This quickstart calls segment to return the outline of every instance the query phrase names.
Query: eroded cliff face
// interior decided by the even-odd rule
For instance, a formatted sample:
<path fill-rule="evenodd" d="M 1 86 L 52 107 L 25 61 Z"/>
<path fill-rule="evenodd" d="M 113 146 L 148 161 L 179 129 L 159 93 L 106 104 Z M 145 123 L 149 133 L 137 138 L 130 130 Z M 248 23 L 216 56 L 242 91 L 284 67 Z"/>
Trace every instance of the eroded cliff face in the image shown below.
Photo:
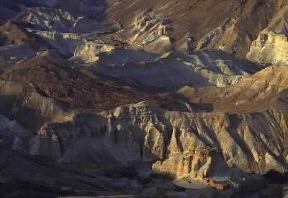
<path fill-rule="evenodd" d="M 76 48 L 74 53 L 74 57 L 78 58 L 82 60 L 87 63 L 97 63 L 99 60 L 99 54 L 102 53 L 112 52 L 115 48 L 113 45 L 109 45 L 104 43 L 100 41 L 95 41 L 93 42 L 86 42 L 82 45 Z"/>
<path fill-rule="evenodd" d="M 190 102 L 200 103 L 204 103 L 213 104 L 214 110 L 218 111 L 233 112 L 261 112 L 273 108 L 273 107 L 286 109 L 287 101 L 278 99 L 285 96 L 287 92 L 287 70 L 286 66 L 281 67 L 279 66 L 272 66 L 266 68 L 255 74 L 251 76 L 246 78 L 241 82 L 237 85 L 220 88 L 204 87 L 206 88 L 195 88 L 186 86 L 178 90 L 178 93 L 184 96 L 190 100 Z"/>
<path fill-rule="evenodd" d="M 287 65 L 288 59 L 287 55 L 288 43 L 287 21 L 288 11 L 288 7 L 286 6 L 280 10 L 271 21 L 267 28 L 264 29 L 259 35 L 257 39 L 251 45 L 249 53 L 247 54 L 247 58 L 253 61 L 263 64 L 270 64 Z"/>
<path fill-rule="evenodd" d="M 213 1 L 209 0 L 199 1 L 187 1 L 180 3 L 169 0 L 163 0 L 155 2 L 151 0 L 145 2 L 141 1 L 134 2 L 127 0 L 120 2 L 116 0 L 109 0 L 105 18 L 109 21 L 116 21 L 122 25 L 122 34 L 120 31 L 119 36 L 124 40 L 129 40 L 135 36 L 140 39 L 139 34 L 145 36 L 140 41 L 145 43 L 147 36 L 151 34 L 154 26 L 153 38 L 160 38 L 161 34 L 157 34 L 160 30 L 167 39 L 159 39 L 155 42 L 160 46 L 171 46 L 174 50 L 185 51 L 188 49 L 221 48 L 227 52 L 235 54 L 239 57 L 244 57 L 249 50 L 251 42 L 256 39 L 259 33 L 266 27 L 269 21 L 285 2 L 281 0 L 273 1 L 258 1 L 254 0 L 244 1 Z M 158 18 L 166 19 L 163 28 L 157 29 L 155 25 Z M 133 28 L 136 20 L 140 24 L 144 24 L 138 32 Z M 156 48 L 147 46 L 147 50 L 152 50 Z M 123 7 L 127 8 L 123 12 Z M 150 13 L 154 13 L 152 17 Z M 145 19 L 144 21 L 138 19 Z"/>
<path fill-rule="evenodd" d="M 110 161 L 117 164 L 130 165 L 144 163 L 151 163 L 153 171 L 170 175 L 179 178 L 189 176 L 193 178 L 211 178 L 217 176 L 229 175 L 229 167 L 235 166 L 246 172 L 253 172 L 264 173 L 272 169 L 284 172 L 287 168 L 288 149 L 286 144 L 288 136 L 287 119 L 286 120 L 287 111 L 271 110 L 259 113 L 247 113 L 243 114 L 218 112 L 212 113 L 186 113 L 165 111 L 145 102 L 132 105 L 119 107 L 114 110 L 98 114 L 78 114 L 70 121 L 62 123 L 50 123 L 39 132 L 40 144 L 47 144 L 48 137 L 52 146 L 57 140 L 60 150 L 55 153 L 51 152 L 50 155 L 58 156 L 60 161 L 77 162 L 81 167 L 90 166 L 95 162 L 100 166 L 105 166 Z M 78 161 L 80 155 L 82 160 Z"/>
<path fill-rule="evenodd" d="M 287 34 L 287 2 L 283 0 L 248 0 L 244 1 L 216 0 L 175 1 L 171 0 L 137 0 L 77 1 L 51 0 L 47 1 L 37 0 L 22 1 L 18 0 L 0 0 L 0 9 L 0 30 L 0 197 L 19 197 L 23 191 L 25 196 L 29 193 L 54 197 L 60 195 L 91 196 L 128 194 L 147 197 L 223 197 L 238 198 L 248 197 L 281 197 L 282 186 L 268 183 L 280 180 L 287 181 L 287 177 L 280 174 L 288 171 L 288 125 Z M 8 15 L 3 16 L 3 9 Z M 260 175 L 266 173 L 265 178 Z"/>
<path fill-rule="evenodd" d="M 287 41 L 287 36 L 284 34 L 279 34 L 271 32 L 262 32 L 259 36 L 257 40 L 252 43 L 249 53 L 247 54 L 247 58 L 253 61 L 258 62 L 262 64 L 278 64 L 287 65 L 288 58 L 286 53 L 288 48 Z"/>

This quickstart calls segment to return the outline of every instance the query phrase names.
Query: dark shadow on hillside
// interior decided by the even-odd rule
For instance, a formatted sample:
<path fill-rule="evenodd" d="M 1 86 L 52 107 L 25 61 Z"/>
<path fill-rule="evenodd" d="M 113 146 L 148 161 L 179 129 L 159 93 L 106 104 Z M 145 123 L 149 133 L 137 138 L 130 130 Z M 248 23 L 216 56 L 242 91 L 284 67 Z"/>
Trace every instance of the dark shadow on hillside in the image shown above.
<path fill-rule="evenodd" d="M 209 50 L 197 51 L 187 55 L 175 53 L 172 53 L 165 58 L 159 59 L 154 54 L 138 50 L 124 49 L 117 49 L 110 53 L 101 53 L 99 56 L 99 63 L 89 66 L 89 70 L 95 73 L 116 79 L 120 82 L 141 90 L 155 91 L 153 90 L 175 91 L 184 86 L 202 87 L 218 85 L 215 80 L 211 81 L 200 72 L 203 71 L 208 72 L 211 74 L 222 78 L 228 80 L 232 77 L 238 75 L 243 75 L 243 73 L 253 74 L 264 68 L 247 60 L 237 58 L 232 55 L 220 50 Z M 226 67 L 222 67 L 224 63 Z"/>
<path fill-rule="evenodd" d="M 263 176 L 267 181 L 271 183 L 282 184 L 287 184 L 288 182 L 288 171 L 287 171 L 283 174 L 277 171 L 272 169 L 272 170 L 269 171 L 265 174 Z"/>

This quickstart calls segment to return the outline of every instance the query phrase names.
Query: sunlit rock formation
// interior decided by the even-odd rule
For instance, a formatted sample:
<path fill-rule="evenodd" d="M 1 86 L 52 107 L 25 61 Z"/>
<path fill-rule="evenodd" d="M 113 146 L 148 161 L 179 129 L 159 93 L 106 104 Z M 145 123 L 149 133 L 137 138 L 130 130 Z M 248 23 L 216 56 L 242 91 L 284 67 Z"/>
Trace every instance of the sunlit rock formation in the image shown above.
<path fill-rule="evenodd" d="M 247 54 L 247 58 L 253 61 L 263 64 L 269 64 L 288 65 L 288 58 L 287 54 L 288 46 L 288 39 L 287 24 L 288 10 L 287 6 L 280 10 L 272 20 L 266 29 L 261 32 L 258 37 L 251 45 L 249 53 Z"/>

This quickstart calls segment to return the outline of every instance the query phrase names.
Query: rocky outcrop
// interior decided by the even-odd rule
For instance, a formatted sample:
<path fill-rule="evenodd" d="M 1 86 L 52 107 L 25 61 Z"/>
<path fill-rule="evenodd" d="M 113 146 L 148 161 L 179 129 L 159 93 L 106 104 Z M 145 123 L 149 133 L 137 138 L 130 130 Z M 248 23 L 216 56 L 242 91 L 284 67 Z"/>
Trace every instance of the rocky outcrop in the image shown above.
<path fill-rule="evenodd" d="M 277 11 L 279 11 L 285 2 L 282 0 L 269 0 L 264 2 L 256 0 L 242 1 L 217 0 L 213 2 L 209 0 L 193 1 L 186 0 L 179 3 L 174 1 L 168 0 L 153 1 L 153 0 L 135 2 L 131 0 L 123 1 L 113 0 L 109 0 L 109 5 L 106 12 L 106 20 L 111 22 L 117 20 L 123 27 L 121 37 L 124 41 L 134 37 L 139 32 L 131 32 L 135 19 L 139 19 L 139 13 L 154 13 L 155 16 L 160 16 L 169 18 L 170 22 L 169 27 L 169 35 L 173 49 L 181 51 L 186 50 L 186 45 L 187 38 L 193 38 L 192 48 L 197 46 L 202 47 L 207 46 L 215 48 L 220 48 L 234 54 L 239 57 L 245 57 L 253 40 L 255 40 L 260 32 L 267 27 L 268 23 Z M 147 22 L 149 25 L 154 23 Z"/>
<path fill-rule="evenodd" d="M 287 65 L 288 61 L 287 51 L 288 49 L 288 43 L 287 36 L 283 34 L 279 34 L 271 32 L 267 32 L 263 31 L 259 36 L 257 40 L 252 43 L 249 53 L 248 52 L 247 57 L 249 60 L 257 62 L 261 64 L 268 64 L 268 65 L 272 64 Z"/>
<path fill-rule="evenodd" d="M 46 31 L 36 31 L 33 33 L 35 33 L 41 36 L 42 37 L 46 38 L 50 40 L 58 40 L 56 39 L 62 40 L 60 39 L 67 40 L 81 40 L 82 38 L 80 34 L 68 33 L 62 33 Z"/>
<path fill-rule="evenodd" d="M 236 19 L 232 19 L 226 21 L 221 25 L 213 30 L 207 34 L 202 38 L 199 40 L 195 48 L 197 50 L 205 49 L 209 49 L 213 48 L 220 49 L 227 52 L 232 54 L 236 52 L 234 48 L 237 43 L 239 39 L 239 35 L 236 29 L 236 25 L 237 21 Z M 227 41 L 226 38 L 231 38 Z"/>
<path fill-rule="evenodd" d="M 73 54 L 76 48 L 84 43 L 84 40 L 80 34 L 70 33 L 53 32 L 47 31 L 31 30 L 31 29 L 28 31 L 34 32 L 32 33 L 40 37 L 48 43 L 50 44 L 48 45 L 55 49 L 61 54 L 68 57 L 73 56 Z"/>
<path fill-rule="evenodd" d="M 81 107 L 91 108 L 88 103 L 93 104 L 91 103 L 91 97 L 88 97 L 87 93 L 94 94 L 99 91 L 101 92 L 101 85 L 105 86 L 107 88 L 102 89 L 103 93 L 98 95 L 105 95 L 104 92 L 109 92 L 109 89 L 113 87 L 105 83 L 103 84 L 98 81 L 100 84 L 96 83 L 94 79 L 72 69 L 68 66 L 69 62 L 68 62 L 56 53 L 52 51 L 45 52 L 37 56 L 18 64 L 11 65 L 1 76 L 3 83 L 2 89 L 8 92 L 3 91 L 3 95 L 9 95 L 8 93 L 11 92 L 10 95 L 23 96 L 30 93 L 29 91 L 33 92 L 33 90 L 47 99 L 52 98 L 65 103 L 61 104 L 69 103 L 76 100 L 70 98 L 79 98 L 79 102 L 84 102 L 80 98 L 85 97 L 87 98 L 86 104 Z M 79 90 L 83 94 L 76 94 Z M 95 98 L 102 99 L 95 95 Z M 10 84 L 15 86 L 9 87 Z M 121 98 L 118 96 L 117 101 Z M 71 90 L 77 87 L 77 89 Z M 94 91 L 90 90 L 94 88 Z M 128 93 L 129 89 L 127 89 Z"/>
<path fill-rule="evenodd" d="M 171 22 L 171 20 L 167 18 L 155 15 L 155 13 L 151 12 L 146 12 L 142 14 L 139 14 L 141 15 L 135 17 L 135 20 L 133 26 L 134 26 L 132 32 L 134 32 L 134 36 L 130 39 L 128 41 L 131 45 L 136 47 L 140 47 L 152 52 L 162 52 L 169 51 L 171 48 L 171 40 L 169 36 L 169 33 L 171 28 L 169 25 Z"/>
<path fill-rule="evenodd" d="M 38 30 L 47 31 L 68 32 L 75 22 L 76 22 L 77 18 L 72 15 L 68 12 L 64 10 L 60 9 L 51 8 L 43 7 L 37 7 L 33 8 L 29 8 L 24 12 L 18 16 L 15 20 L 16 21 L 20 23 L 23 23 Z"/>
<path fill-rule="evenodd" d="M 153 171 L 163 174 L 167 174 L 178 178 L 189 176 L 193 178 L 203 178 L 219 176 L 226 176 L 231 177 L 228 167 L 235 166 L 247 172 L 255 171 L 261 173 L 274 169 L 282 172 L 287 170 L 287 135 L 287 123 L 284 118 L 287 112 L 273 110 L 260 113 L 233 114 L 227 113 L 185 113 L 164 111 L 145 102 L 134 105 L 119 107 L 112 111 L 103 112 L 99 114 L 78 114 L 73 120 L 62 123 L 51 123 L 38 134 L 40 138 L 43 134 L 46 138 L 50 137 L 50 144 L 53 144 L 53 135 L 57 140 L 62 153 L 60 160 L 80 163 L 80 165 L 98 164 L 107 165 L 109 161 L 114 163 L 131 166 L 140 163 L 152 163 Z"/>
<path fill-rule="evenodd" d="M 207 50 L 195 52 L 188 55 L 173 53 L 166 54 L 160 57 L 156 57 L 145 52 L 129 50 L 130 49 L 118 49 L 111 53 L 102 53 L 99 57 L 99 65 L 89 65 L 89 69 L 94 71 L 99 74 L 112 77 L 131 86 L 149 90 L 163 90 L 174 91 L 183 86 L 187 85 L 195 87 L 215 86 L 219 87 L 223 87 L 235 84 L 241 82 L 246 77 L 261 69 L 262 68 L 248 61 L 241 60 L 219 50 Z"/>
<path fill-rule="evenodd" d="M 114 108 L 122 105 L 139 102 L 145 100 L 149 101 L 153 104 L 168 109 L 188 111 L 184 101 L 173 96 L 159 96 L 156 94 L 142 92 L 123 86 L 114 84 L 112 81 L 104 81 L 101 77 L 92 74 L 88 75 L 70 66 L 71 63 L 61 57 L 54 51 L 41 52 L 36 56 L 20 63 L 12 64 L 4 68 L 1 74 L 0 89 L 0 93 L 3 97 L 1 105 L 1 112 L 15 117 L 19 116 L 20 123 L 33 130 L 38 129 L 47 121 L 52 120 L 59 116 L 65 119 L 65 112 L 72 110 L 92 110 L 97 112 Z"/>
<path fill-rule="evenodd" d="M 36 191 L 37 197 L 63 195 L 88 196 L 128 194 L 147 197 L 245 197 L 252 196 L 279 198 L 282 186 L 269 184 L 270 180 L 259 175 L 273 169 L 280 174 L 288 170 L 288 133 L 288 91 L 286 49 L 287 3 L 282 0 L 250 1 L 208 0 L 183 0 L 179 1 L 165 0 L 106 0 L 68 0 L 31 0 L 27 1 L 13 0 L 0 0 L 0 11 L 7 8 L 21 13 L 0 27 L 0 171 L 0 197 L 20 197 Z M 245 57 L 251 43 L 255 38 L 247 57 L 261 65 L 235 57 Z M 0 12 L 0 23 L 7 18 Z M 8 10 L 6 15 L 12 17 Z"/>
<path fill-rule="evenodd" d="M 271 64 L 288 65 L 288 58 L 287 54 L 288 48 L 288 38 L 287 25 L 288 7 L 286 6 L 276 14 L 266 29 L 261 32 L 258 37 L 251 45 L 250 50 L 246 57 L 250 60 L 263 64 Z"/>
<path fill-rule="evenodd" d="M 95 41 L 91 42 L 87 42 L 80 46 L 75 49 L 74 56 L 75 58 L 79 58 L 87 63 L 97 63 L 99 60 L 99 56 L 97 56 L 101 53 L 108 53 L 114 50 L 115 48 L 114 46 L 105 44 L 103 42 L 99 41 Z"/>
<path fill-rule="evenodd" d="M 287 88 L 288 90 L 286 74 L 287 76 L 287 70 L 286 66 L 281 67 L 279 66 L 272 66 L 266 68 L 255 74 L 251 76 L 246 78 L 238 84 L 233 86 L 222 88 L 213 88 L 209 87 L 199 88 L 195 88 L 186 86 L 178 90 L 178 93 L 181 94 L 190 100 L 190 102 L 201 103 L 208 103 L 213 104 L 214 110 L 218 111 L 235 112 L 260 112 L 274 107 L 278 109 L 286 109 L 287 100 L 285 99 L 287 94 Z"/>

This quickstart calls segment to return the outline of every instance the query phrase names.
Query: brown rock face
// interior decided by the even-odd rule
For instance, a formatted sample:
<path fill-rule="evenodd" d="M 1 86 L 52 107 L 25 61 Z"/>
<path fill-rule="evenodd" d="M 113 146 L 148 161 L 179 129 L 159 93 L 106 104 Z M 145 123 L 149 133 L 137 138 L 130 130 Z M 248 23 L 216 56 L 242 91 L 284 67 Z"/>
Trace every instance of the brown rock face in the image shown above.
<path fill-rule="evenodd" d="M 233 53 L 240 57 L 244 57 L 248 51 L 252 41 L 256 39 L 260 31 L 264 29 L 277 10 L 285 3 L 281 0 L 258 1 L 254 0 L 242 1 L 216 0 L 205 0 L 183 1 L 179 2 L 170 0 L 164 0 L 156 1 L 150 0 L 146 1 L 142 0 L 136 2 L 129 0 L 120 1 L 116 0 L 110 0 L 106 15 L 108 21 L 116 20 L 123 25 L 124 33 L 123 38 L 128 39 L 139 33 L 133 29 L 133 25 L 136 18 L 143 13 L 148 12 L 152 13 L 156 16 L 169 19 L 171 22 L 170 26 L 171 31 L 168 31 L 168 35 L 173 41 L 173 48 L 177 50 L 183 50 L 189 34 L 193 38 L 195 47 L 201 43 L 200 48 L 221 48 L 228 52 Z M 145 24 L 150 24 L 148 19 Z"/>
<path fill-rule="evenodd" d="M 126 197 L 251 197 L 281 197 L 282 184 L 275 184 L 278 176 L 286 182 L 285 174 L 288 170 L 288 105 L 287 34 L 288 4 L 283 0 L 82 0 L 48 0 L 0 0 L 0 193 L 0 197 L 41 197 L 122 195 Z"/>
<path fill-rule="evenodd" d="M 2 68 L 1 81 L 0 89 L 2 95 L 16 98 L 10 101 L 8 106 L 3 100 L 3 109 L 6 114 L 11 113 L 17 117 L 22 111 L 25 115 L 25 108 L 29 108 L 36 111 L 30 115 L 38 120 L 37 115 L 44 119 L 34 125 L 32 119 L 26 123 L 31 123 L 30 127 L 34 129 L 39 127 L 46 119 L 50 120 L 60 113 L 62 117 L 64 113 L 74 109 L 81 110 L 91 110 L 99 112 L 104 110 L 108 110 L 123 105 L 139 102 L 145 100 L 149 101 L 153 104 L 160 106 L 164 108 L 173 110 L 180 109 L 184 110 L 187 109 L 175 96 L 160 96 L 135 90 L 128 87 L 116 85 L 113 81 L 105 78 L 91 75 L 90 76 L 70 67 L 69 64 L 73 64 L 60 57 L 57 53 L 52 51 L 48 51 L 37 56 L 22 62 Z M 15 109 L 11 112 L 10 105 L 15 106 Z M 26 116 L 25 120 L 30 120 Z M 37 113 L 39 110 L 40 114 Z"/>
<path fill-rule="evenodd" d="M 230 86 L 222 88 L 217 88 L 209 87 L 197 89 L 198 88 L 185 87 L 181 88 L 178 93 L 182 94 L 186 97 L 189 98 L 190 102 L 207 103 L 213 104 L 215 110 L 221 111 L 232 112 L 259 112 L 275 107 L 278 109 L 286 109 L 287 100 L 285 99 L 287 94 L 287 68 L 283 67 L 271 66 L 264 69 L 254 75 L 247 78 L 240 83 L 234 86 Z"/>
<path fill-rule="evenodd" d="M 268 64 L 287 65 L 288 61 L 287 53 L 287 34 L 288 36 L 287 27 L 287 23 L 288 5 L 282 7 L 269 22 L 269 25 L 261 32 L 256 40 L 252 44 L 250 48 L 249 52 L 246 57 L 249 59 L 262 64 Z"/>
<path fill-rule="evenodd" d="M 286 160 L 287 156 L 287 121 L 285 117 L 288 111 L 278 111 L 274 110 L 258 113 L 235 114 L 227 113 L 199 113 L 195 114 L 164 111 L 145 103 L 139 103 L 135 105 L 120 107 L 112 111 L 103 112 L 98 115 L 94 114 L 79 114 L 72 120 L 65 123 L 52 123 L 48 125 L 39 137 L 41 146 L 41 136 L 53 138 L 52 134 L 56 136 L 61 149 L 62 160 L 74 161 L 85 151 L 87 156 L 93 153 L 107 164 L 107 158 L 118 163 L 129 165 L 140 161 L 153 163 L 152 168 L 155 172 L 168 174 L 177 178 L 185 177 L 200 178 L 229 175 L 229 167 L 236 166 L 244 171 L 250 172 L 255 171 L 260 173 L 275 169 L 283 173 L 287 168 Z M 87 164 L 91 163 L 88 158 L 83 158 L 82 163 Z M 106 158 L 101 157 L 101 151 L 105 147 Z M 102 144 L 97 143 L 101 138 Z M 100 146 L 93 146 L 94 142 Z M 51 138 L 50 143 L 54 143 Z"/>

